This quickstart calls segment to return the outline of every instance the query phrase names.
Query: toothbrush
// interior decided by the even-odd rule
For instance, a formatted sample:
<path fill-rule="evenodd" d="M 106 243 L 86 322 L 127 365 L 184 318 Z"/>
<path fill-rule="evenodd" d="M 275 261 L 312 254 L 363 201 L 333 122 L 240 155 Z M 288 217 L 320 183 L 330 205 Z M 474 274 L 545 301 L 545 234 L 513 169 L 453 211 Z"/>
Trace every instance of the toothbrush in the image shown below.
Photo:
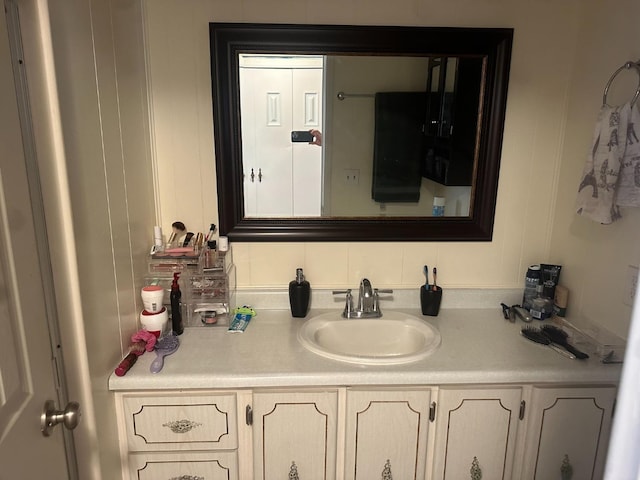
<path fill-rule="evenodd" d="M 424 265 L 423 271 L 426 279 L 425 282 L 425 286 L 424 286 L 427 290 L 430 288 L 429 283 L 429 270 L 427 265 Z"/>
<path fill-rule="evenodd" d="M 437 291 L 437 269 L 435 266 L 433 269 L 433 273 L 434 283 L 432 287 L 432 289 L 433 291 Z"/>

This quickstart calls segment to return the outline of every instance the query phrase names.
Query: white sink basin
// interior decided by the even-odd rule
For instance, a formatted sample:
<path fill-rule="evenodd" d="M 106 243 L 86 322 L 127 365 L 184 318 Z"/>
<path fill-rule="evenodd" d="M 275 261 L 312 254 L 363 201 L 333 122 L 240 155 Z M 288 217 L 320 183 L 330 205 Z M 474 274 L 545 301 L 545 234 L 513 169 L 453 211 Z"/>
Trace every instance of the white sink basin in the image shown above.
<path fill-rule="evenodd" d="M 298 338 L 304 347 L 316 354 L 339 361 L 361 364 L 386 365 L 409 363 L 425 358 L 440 346 L 441 336 L 437 329 L 428 323 L 414 316 L 400 312 L 384 311 L 382 318 L 366 319 L 344 319 L 338 311 L 312 317 L 302 325 L 298 333 Z"/>

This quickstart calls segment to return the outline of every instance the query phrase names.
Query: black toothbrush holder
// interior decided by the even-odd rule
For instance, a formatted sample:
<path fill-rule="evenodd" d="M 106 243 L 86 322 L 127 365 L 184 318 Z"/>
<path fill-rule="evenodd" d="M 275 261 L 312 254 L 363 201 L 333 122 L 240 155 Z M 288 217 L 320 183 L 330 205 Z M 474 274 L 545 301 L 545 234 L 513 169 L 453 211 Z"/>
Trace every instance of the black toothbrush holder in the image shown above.
<path fill-rule="evenodd" d="M 422 314 L 430 316 L 438 316 L 442 298 L 442 288 L 438 286 L 428 285 L 422 285 L 420 288 L 420 299 Z"/>

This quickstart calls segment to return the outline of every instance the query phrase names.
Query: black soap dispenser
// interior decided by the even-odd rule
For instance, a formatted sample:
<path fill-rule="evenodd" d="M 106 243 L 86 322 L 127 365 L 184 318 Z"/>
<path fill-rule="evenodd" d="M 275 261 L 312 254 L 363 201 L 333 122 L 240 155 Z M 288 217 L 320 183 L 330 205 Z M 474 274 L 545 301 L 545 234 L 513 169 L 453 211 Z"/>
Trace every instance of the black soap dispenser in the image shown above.
<path fill-rule="evenodd" d="M 296 268 L 296 278 L 289 283 L 289 294 L 291 313 L 293 317 L 302 318 L 306 316 L 308 311 L 310 299 L 310 286 L 309 282 L 305 280 L 302 268 Z"/>

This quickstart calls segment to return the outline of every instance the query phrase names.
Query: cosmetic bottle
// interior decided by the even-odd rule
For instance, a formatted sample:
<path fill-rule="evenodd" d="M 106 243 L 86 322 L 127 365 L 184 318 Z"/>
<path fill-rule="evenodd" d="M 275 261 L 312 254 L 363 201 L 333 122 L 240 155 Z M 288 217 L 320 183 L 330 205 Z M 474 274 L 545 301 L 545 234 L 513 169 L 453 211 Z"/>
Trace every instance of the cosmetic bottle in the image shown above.
<path fill-rule="evenodd" d="M 444 197 L 439 197 L 435 196 L 433 200 L 432 216 L 437 217 L 441 217 L 445 215 L 445 201 L 446 201 Z"/>
<path fill-rule="evenodd" d="M 298 318 L 302 318 L 306 316 L 308 311 L 310 298 L 310 286 L 309 282 L 305 280 L 302 268 L 296 268 L 296 278 L 289 283 L 289 296 L 291 312 L 292 316 Z"/>
<path fill-rule="evenodd" d="M 177 335 L 181 335 L 184 329 L 183 327 L 181 311 L 181 293 L 178 281 L 179 279 L 180 273 L 176 272 L 173 277 L 173 283 L 172 281 L 170 296 L 171 310 L 172 330 Z"/>
<path fill-rule="evenodd" d="M 538 295 L 537 288 L 541 284 L 540 279 L 540 265 L 531 265 L 528 269 L 525 278 L 522 306 L 524 308 L 527 310 L 531 309 L 533 301 Z"/>
<path fill-rule="evenodd" d="M 553 304 L 552 300 L 544 295 L 543 285 L 538 285 L 537 290 L 537 296 L 531 301 L 530 312 L 531 316 L 535 319 L 540 320 L 544 320 L 550 317 L 553 309 Z"/>

